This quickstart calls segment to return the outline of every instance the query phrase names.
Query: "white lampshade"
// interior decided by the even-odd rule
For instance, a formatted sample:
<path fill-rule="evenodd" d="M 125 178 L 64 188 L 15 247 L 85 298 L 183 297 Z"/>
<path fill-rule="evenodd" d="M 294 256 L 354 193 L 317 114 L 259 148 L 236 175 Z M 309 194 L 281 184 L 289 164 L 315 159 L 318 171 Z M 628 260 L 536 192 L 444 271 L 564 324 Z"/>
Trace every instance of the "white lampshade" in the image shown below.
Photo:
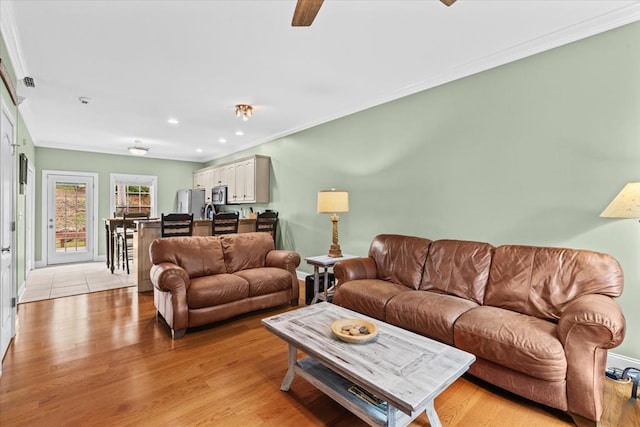
<path fill-rule="evenodd" d="M 349 211 L 349 201 L 348 192 L 332 189 L 330 190 L 323 190 L 318 192 L 317 203 L 317 213 L 329 213 L 334 214 Z"/>
<path fill-rule="evenodd" d="M 610 203 L 600 215 L 600 217 L 609 218 L 640 218 L 640 182 L 627 183 L 622 190 Z"/>

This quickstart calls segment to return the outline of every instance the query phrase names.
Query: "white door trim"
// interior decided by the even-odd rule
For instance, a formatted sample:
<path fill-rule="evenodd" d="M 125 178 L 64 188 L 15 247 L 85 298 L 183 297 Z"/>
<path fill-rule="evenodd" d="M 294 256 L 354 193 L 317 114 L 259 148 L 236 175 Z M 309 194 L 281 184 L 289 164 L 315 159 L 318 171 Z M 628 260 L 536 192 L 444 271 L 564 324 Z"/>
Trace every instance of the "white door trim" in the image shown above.
<path fill-rule="evenodd" d="M 26 269 L 25 274 L 25 281 L 31 269 L 32 271 L 35 266 L 35 211 L 35 169 L 32 161 L 29 161 L 27 171 L 27 182 L 25 196 L 25 249 L 25 265 Z M 26 231 L 30 229 L 30 234 Z"/>
<path fill-rule="evenodd" d="M 83 177 L 89 177 L 93 178 L 93 207 L 92 218 L 89 220 L 92 228 L 91 233 L 93 241 L 92 257 L 93 261 L 97 261 L 98 253 L 98 199 L 99 199 L 97 190 L 99 187 L 98 182 L 99 174 L 95 173 L 72 171 L 48 170 L 42 170 L 41 184 L 42 192 L 42 200 L 41 249 L 41 259 L 44 266 L 48 265 L 48 226 L 47 221 L 48 199 L 48 190 L 47 185 L 49 175 L 67 175 Z"/>

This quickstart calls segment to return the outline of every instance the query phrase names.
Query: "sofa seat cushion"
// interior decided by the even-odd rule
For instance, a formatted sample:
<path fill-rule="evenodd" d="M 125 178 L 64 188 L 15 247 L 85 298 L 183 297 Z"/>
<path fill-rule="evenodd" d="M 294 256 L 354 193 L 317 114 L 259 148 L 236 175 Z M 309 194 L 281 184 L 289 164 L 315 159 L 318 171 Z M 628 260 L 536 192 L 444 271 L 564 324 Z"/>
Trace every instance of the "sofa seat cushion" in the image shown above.
<path fill-rule="evenodd" d="M 388 301 L 397 295 L 411 291 L 406 286 L 378 279 L 363 279 L 359 280 L 355 280 L 339 285 L 333 299 L 333 303 L 358 312 L 384 321 L 386 316 L 385 312 Z"/>
<path fill-rule="evenodd" d="M 194 309 L 215 306 L 243 299 L 249 297 L 249 285 L 248 281 L 240 277 L 230 274 L 223 273 L 215 275 L 196 278 L 191 280 L 191 283 L 187 291 L 187 299 L 189 308 Z"/>
<path fill-rule="evenodd" d="M 408 291 L 396 296 L 389 301 L 386 308 L 386 322 L 440 341 L 450 345 L 454 344 L 454 325 L 459 316 L 469 310 L 479 306 L 475 302 L 449 295 L 434 292 L 422 291 Z"/>
<path fill-rule="evenodd" d="M 557 327 L 555 323 L 534 317 L 494 307 L 482 306 L 470 310 L 460 316 L 454 326 L 454 340 L 455 346 L 479 357 L 504 366 L 533 377 L 549 381 L 561 381 L 566 379 L 567 365 L 564 349 L 557 335 Z"/>
<path fill-rule="evenodd" d="M 278 292 L 292 289 L 291 279 L 291 274 L 286 270 L 280 268 L 268 267 L 263 267 L 239 271 L 233 274 L 249 282 L 249 297 L 272 294 Z"/>

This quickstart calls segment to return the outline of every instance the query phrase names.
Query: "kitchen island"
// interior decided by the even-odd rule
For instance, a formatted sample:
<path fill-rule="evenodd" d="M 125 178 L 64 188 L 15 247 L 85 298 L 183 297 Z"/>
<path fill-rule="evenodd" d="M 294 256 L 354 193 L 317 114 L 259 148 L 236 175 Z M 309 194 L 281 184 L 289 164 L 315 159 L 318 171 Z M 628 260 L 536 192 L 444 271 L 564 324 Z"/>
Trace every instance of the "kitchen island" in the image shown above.
<path fill-rule="evenodd" d="M 138 292 L 153 291 L 153 287 L 149 274 L 152 264 L 150 260 L 149 247 L 154 240 L 161 237 L 161 220 L 152 220 L 150 221 L 139 221 L 133 239 L 133 268 L 132 273 L 134 282 L 137 287 Z M 212 229 L 211 220 L 194 220 L 193 236 L 210 236 Z M 238 229 L 238 233 L 252 232 L 256 230 L 256 219 L 240 219 Z"/>

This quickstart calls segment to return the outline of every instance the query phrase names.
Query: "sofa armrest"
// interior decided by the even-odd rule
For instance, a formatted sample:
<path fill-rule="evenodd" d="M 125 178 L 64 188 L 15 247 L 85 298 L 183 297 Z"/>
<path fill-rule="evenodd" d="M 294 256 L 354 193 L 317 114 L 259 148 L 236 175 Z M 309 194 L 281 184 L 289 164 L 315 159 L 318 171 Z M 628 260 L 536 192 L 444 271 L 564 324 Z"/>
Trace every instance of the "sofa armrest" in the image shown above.
<path fill-rule="evenodd" d="M 291 303 L 294 305 L 298 305 L 299 293 L 299 284 L 297 276 L 296 269 L 300 264 L 301 260 L 299 254 L 293 251 L 283 250 L 272 250 L 267 253 L 266 260 L 266 266 L 280 268 L 287 270 L 291 274 L 292 284 Z"/>
<path fill-rule="evenodd" d="M 186 291 L 190 285 L 190 278 L 186 271 L 181 267 L 175 264 L 166 262 L 151 266 L 150 277 L 154 287 L 161 291 L 174 293 L 177 292 L 182 292 L 186 293 Z"/>
<path fill-rule="evenodd" d="M 190 278 L 186 271 L 178 265 L 169 262 L 165 262 L 151 266 L 150 275 L 154 288 L 154 301 L 156 308 L 162 315 L 172 329 L 172 335 L 174 339 L 179 338 L 189 326 L 189 311 L 187 297 L 187 290 L 190 285 Z M 172 296 L 168 299 L 166 293 L 170 293 Z"/>
<path fill-rule="evenodd" d="M 352 258 L 338 262 L 333 267 L 334 274 L 338 285 L 349 281 L 363 279 L 377 279 L 377 270 L 375 262 L 372 258 L 366 257 L 368 258 Z"/>
<path fill-rule="evenodd" d="M 283 250 L 272 250 L 267 253 L 266 262 L 266 267 L 273 267 L 282 268 L 294 273 L 295 274 L 296 269 L 300 264 L 301 260 L 299 254 L 293 251 Z"/>
<path fill-rule="evenodd" d="M 559 338 L 564 347 L 567 363 L 567 395 L 569 412 L 580 415 L 593 420 L 598 420 L 602 413 L 602 405 L 607 352 L 606 350 L 617 346 L 623 341 L 625 333 L 625 319 L 620 306 L 613 298 L 598 294 L 588 294 L 575 299 L 564 310 L 558 324 L 558 332 Z M 594 396 L 593 400 L 583 398 L 586 396 Z"/>

